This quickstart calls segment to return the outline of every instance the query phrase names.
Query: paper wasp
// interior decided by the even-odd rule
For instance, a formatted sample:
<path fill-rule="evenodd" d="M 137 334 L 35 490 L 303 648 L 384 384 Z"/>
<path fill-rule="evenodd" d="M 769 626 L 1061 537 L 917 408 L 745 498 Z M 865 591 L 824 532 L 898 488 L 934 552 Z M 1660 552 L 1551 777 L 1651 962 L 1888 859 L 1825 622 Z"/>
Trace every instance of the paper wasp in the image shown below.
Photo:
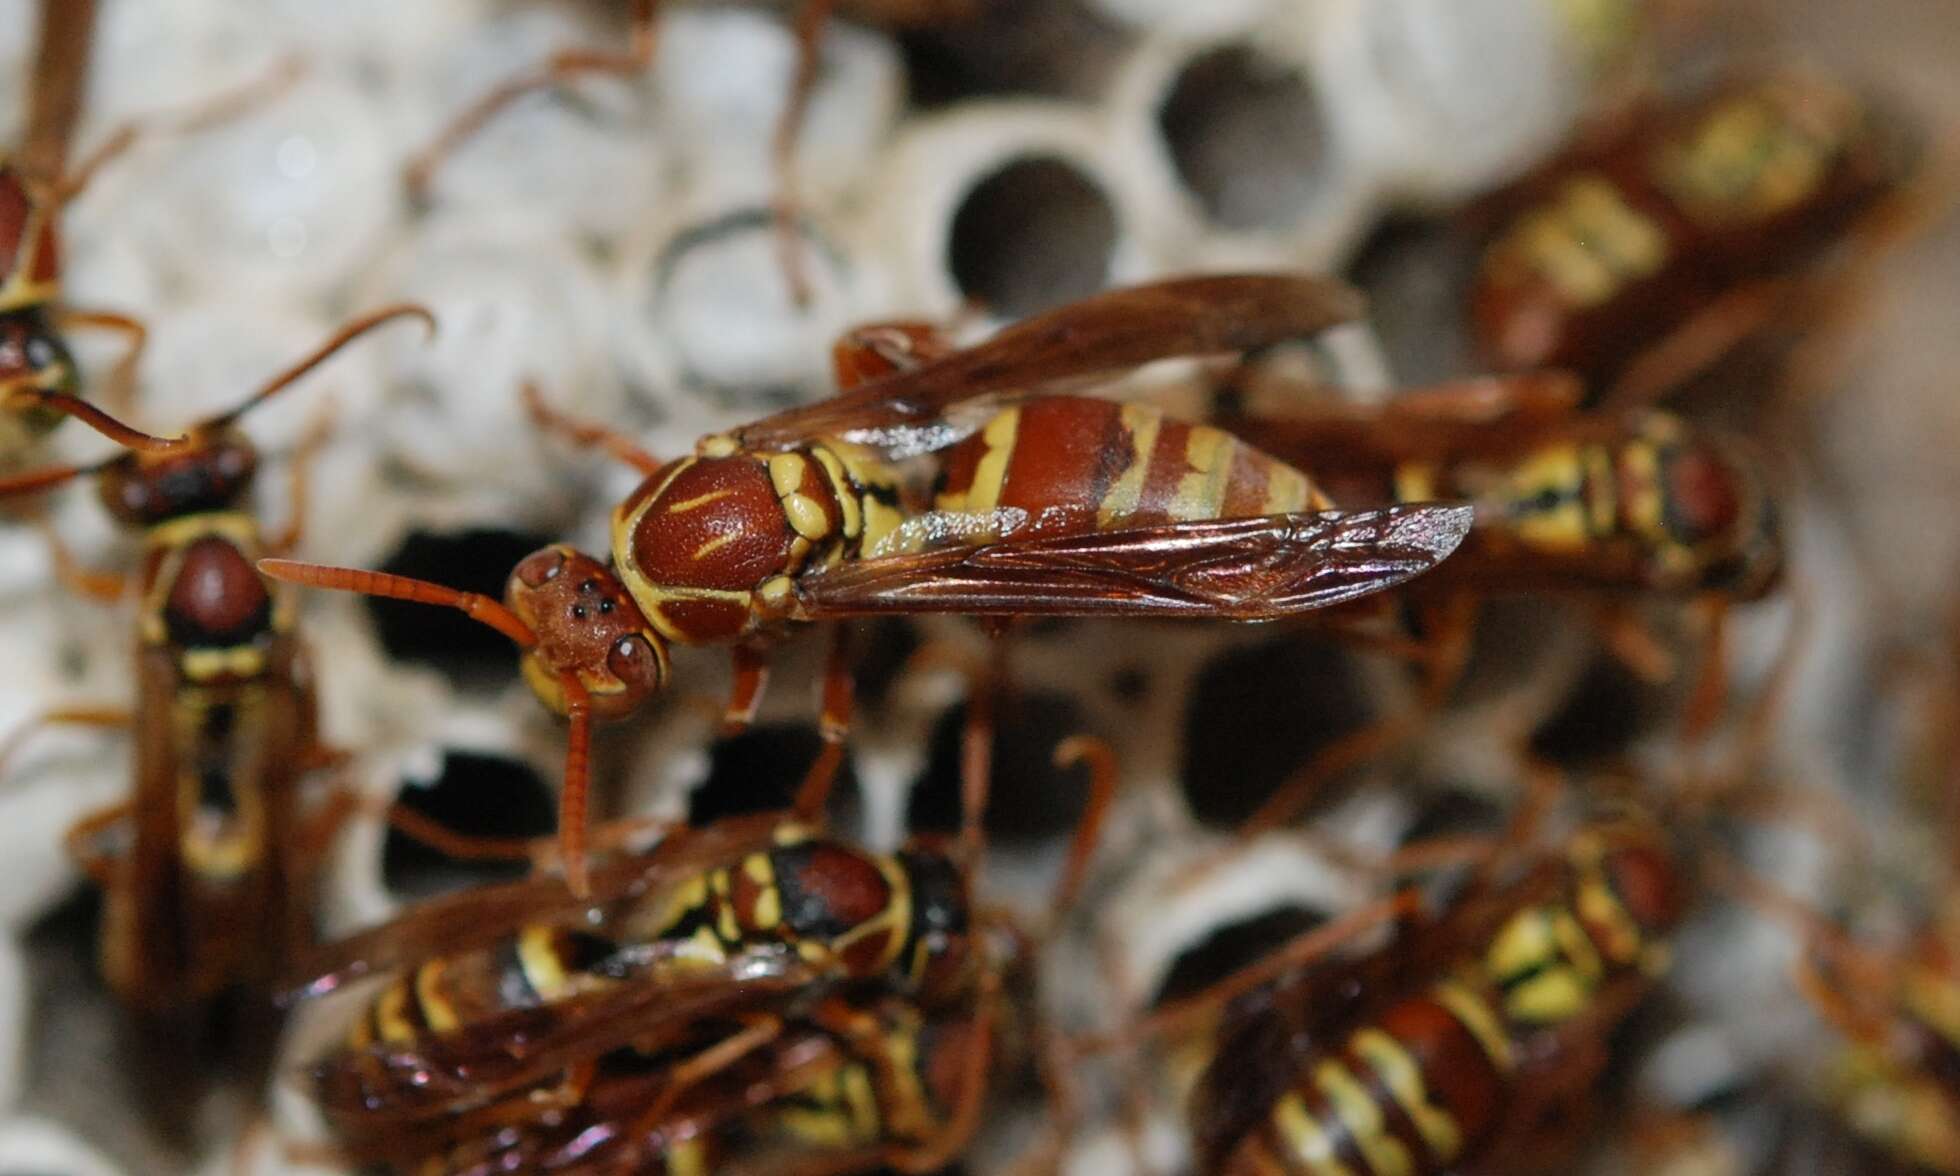
<path fill-rule="evenodd" d="M 669 644 L 733 644 L 737 678 L 723 728 L 733 733 L 750 723 L 765 679 L 765 646 L 793 623 L 911 612 L 953 612 L 998 619 L 1025 616 L 1177 617 L 1267 621 L 1394 587 L 1443 561 L 1468 529 L 1468 508 L 1432 505 L 1338 514 L 1308 476 L 1213 428 L 1184 424 L 1146 407 L 1044 393 L 1060 381 L 1119 373 L 1156 359 L 1243 350 L 1320 331 L 1359 313 L 1358 297 L 1339 284 L 1304 276 L 1220 276 L 1181 279 L 1106 293 L 1024 321 L 971 348 L 944 351 L 920 328 L 868 327 L 839 343 L 840 395 L 701 440 L 692 456 L 663 463 L 615 433 L 534 407 L 541 423 L 631 463 L 647 477 L 613 512 L 613 566 L 559 545 L 525 558 L 510 576 L 505 603 L 394 575 L 269 560 L 260 569 L 280 580 L 457 607 L 518 643 L 527 680 L 546 706 L 572 720 L 559 822 L 569 884 L 582 890 L 590 720 L 627 715 L 667 680 Z M 839 640 L 826 673 L 823 732 L 833 764 L 849 728 L 850 672 Z M 967 430 L 950 414 L 963 403 L 1003 392 L 1018 398 Z M 797 809 L 817 812 L 828 774 L 815 773 Z"/>
<path fill-rule="evenodd" d="M 113 369 L 109 401 L 127 401 L 147 334 L 142 323 L 125 315 L 63 304 L 59 215 L 104 165 L 134 144 L 150 127 L 137 121 L 121 126 L 75 168 L 69 169 L 68 150 L 86 84 L 96 0 L 43 0 L 34 70 L 30 81 L 26 137 L 18 155 L 0 154 L 0 408 L 0 462 L 18 467 L 37 440 L 65 417 L 73 417 L 127 448 L 152 451 L 168 449 L 181 439 L 160 439 L 129 427 L 80 397 L 81 376 L 62 331 L 79 326 L 113 331 L 127 338 L 130 346 Z M 286 65 L 268 79 L 154 127 L 189 131 L 224 118 L 269 86 L 282 85 L 294 71 Z"/>
<path fill-rule="evenodd" d="M 1657 399 L 1766 326 L 1790 315 L 1802 268 L 1839 242 L 1869 249 L 1902 230 L 1924 195 L 1911 191 L 1915 152 L 1879 108 L 1841 85 L 1814 75 L 1788 71 L 1728 81 L 1694 101 L 1672 105 L 1656 102 L 1628 113 L 1616 132 L 1582 143 L 1492 201 L 1511 211 L 1481 254 L 1470 300 L 1474 330 L 1484 361 L 1502 370 L 1573 368 L 1610 403 L 1626 405 Z"/>
<path fill-rule="evenodd" d="M 1631 610 L 1644 600 L 1693 600 L 1709 621 L 1705 656 L 1688 704 L 1694 724 L 1711 723 L 1727 685 L 1722 650 L 1724 613 L 1730 604 L 1760 599 L 1777 584 L 1783 560 L 1779 520 L 1766 469 L 1740 440 L 1653 409 L 1583 411 L 1577 378 L 1555 372 L 1466 379 L 1401 393 L 1379 407 L 1318 404 L 1295 415 L 1223 419 L 1221 423 L 1282 460 L 1312 471 L 1335 500 L 1357 507 L 1467 500 L 1476 520 L 1452 558 L 1406 590 L 1422 641 L 1415 658 L 1424 666 L 1423 707 L 1441 707 L 1465 670 L 1479 604 L 1497 594 L 1573 595 L 1591 606 L 1610 649 L 1641 676 L 1658 680 L 1672 673 L 1672 659 Z M 1303 767 L 1251 818 L 1250 831 L 1291 821 L 1325 781 L 1408 735 L 1410 719 L 1392 718 L 1354 730 Z"/>
<path fill-rule="evenodd" d="M 992 699 L 976 693 L 969 711 L 961 833 L 950 845 L 928 835 L 891 854 L 869 851 L 775 813 L 737 817 L 671 833 L 651 849 L 597 866 L 588 900 L 543 877 L 442 897 L 315 954 L 296 993 L 318 996 L 379 970 L 396 973 L 363 1004 L 344 1040 L 310 1066 L 312 1089 L 351 1157 L 400 1164 L 415 1172 L 728 1170 L 736 1152 L 758 1172 L 934 1170 L 958 1154 L 973 1131 L 996 1054 L 1003 989 L 1018 990 L 1028 937 L 973 902 L 991 743 Z M 1057 748 L 1057 764 L 1089 763 L 1091 798 L 1057 887 L 1059 905 L 1073 901 L 1116 780 L 1107 746 L 1078 737 Z"/>
<path fill-rule="evenodd" d="M 128 727 L 136 739 L 135 783 L 130 799 L 80 821 L 66 837 L 71 854 L 107 895 L 98 953 L 105 979 L 123 1002 L 149 1013 L 183 1009 L 235 987 L 266 983 L 310 935 L 310 871 L 338 815 L 331 805 L 306 820 L 298 788 L 304 772 L 333 758 L 317 739 L 308 657 L 295 629 L 293 605 L 253 571 L 254 558 L 295 545 L 305 506 L 304 461 L 322 438 L 317 433 L 294 458 L 293 520 L 283 535 L 267 538 L 246 505 L 259 457 L 237 421 L 355 339 L 382 324 L 407 316 L 434 322 L 418 307 L 391 307 L 356 319 L 235 407 L 192 426 L 182 448 L 164 453 L 129 452 L 92 466 L 64 466 L 0 479 L 0 497 L 43 489 L 93 476 L 103 506 L 116 521 L 143 534 L 142 570 L 133 580 L 138 604 L 135 709 L 79 707 L 49 711 L 20 733 L 51 723 Z M 111 602 L 126 595 L 124 577 L 76 568 L 56 542 L 56 565 L 65 586 L 79 596 Z M 114 833 L 116 849 L 99 844 Z"/>
<path fill-rule="evenodd" d="M 1539 857 L 1515 880 L 1471 892 L 1438 920 L 1405 926 L 1388 947 L 1360 958 L 1291 966 L 1270 983 L 1248 990 L 1242 981 L 1272 970 L 1262 964 L 1155 1015 L 1176 1019 L 1229 995 L 1188 1108 L 1198 1169 L 1205 1172 L 1440 1173 L 1483 1160 L 1536 1139 L 1546 1120 L 1588 1094 L 1610 1032 L 1643 998 L 1669 959 L 1665 938 L 1684 912 L 1685 890 L 1679 867 L 1656 825 L 1632 816 L 1585 824 L 1554 854 Z M 1324 928 L 1295 944 L 1318 937 L 1321 954 L 1333 943 Z"/>
<path fill-rule="evenodd" d="M 1758 599 L 1775 583 L 1782 564 L 1778 520 L 1765 472 L 1751 452 L 1735 439 L 1659 411 L 1580 412 L 1581 388 L 1575 376 L 1556 372 L 1462 380 L 1401 393 L 1379 408 L 1323 407 L 1296 416 L 1231 422 L 1230 427 L 1278 457 L 1310 470 L 1345 504 L 1468 501 L 1476 506 L 1476 521 L 1458 552 L 1415 590 L 1426 593 L 1571 590 L 1673 595 L 1715 592 L 1736 600 Z"/>

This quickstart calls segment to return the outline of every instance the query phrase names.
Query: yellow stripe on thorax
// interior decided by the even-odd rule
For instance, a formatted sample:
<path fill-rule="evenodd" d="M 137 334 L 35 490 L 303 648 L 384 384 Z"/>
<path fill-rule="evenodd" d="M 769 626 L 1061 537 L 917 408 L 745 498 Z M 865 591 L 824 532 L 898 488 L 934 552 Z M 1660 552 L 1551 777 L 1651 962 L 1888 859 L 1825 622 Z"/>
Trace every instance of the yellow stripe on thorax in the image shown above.
<path fill-rule="evenodd" d="M 1457 979 L 1446 979 L 1435 986 L 1431 993 L 1437 1002 L 1454 1015 L 1479 1043 L 1495 1067 L 1502 1073 L 1508 1074 L 1515 1066 L 1515 1056 L 1510 1038 L 1501 1020 L 1489 1003 L 1469 985 Z"/>

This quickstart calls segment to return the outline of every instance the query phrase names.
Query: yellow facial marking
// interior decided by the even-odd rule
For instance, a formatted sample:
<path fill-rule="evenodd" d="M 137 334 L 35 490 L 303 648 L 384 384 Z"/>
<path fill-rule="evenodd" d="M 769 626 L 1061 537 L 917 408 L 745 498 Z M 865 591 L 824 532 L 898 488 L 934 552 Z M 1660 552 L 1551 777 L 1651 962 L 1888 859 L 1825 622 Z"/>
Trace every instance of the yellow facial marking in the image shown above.
<path fill-rule="evenodd" d="M 1505 1009 L 1513 1019 L 1534 1024 L 1553 1024 L 1566 1021 L 1584 1011 L 1593 990 L 1574 969 L 1563 967 L 1553 967 L 1510 989 L 1505 996 Z"/>
<path fill-rule="evenodd" d="M 1641 931 L 1603 878 L 1595 875 L 1582 881 L 1575 895 L 1575 908 L 1584 922 L 1606 941 L 1606 951 L 1617 962 L 1631 962 L 1641 950 Z"/>
<path fill-rule="evenodd" d="M 1519 912 L 1506 922 L 1493 939 L 1485 954 L 1486 966 L 1492 976 L 1500 981 L 1525 974 L 1554 963 L 1557 955 L 1555 939 L 1547 913 L 1542 907 L 1531 907 Z"/>
<path fill-rule="evenodd" d="M 402 1043 L 414 1040 L 415 1031 L 408 1014 L 410 995 L 405 981 L 399 980 L 388 985 L 376 1001 L 374 1018 L 383 1041 L 391 1043 Z"/>
<path fill-rule="evenodd" d="M 1302 1099 L 1296 1093 L 1288 1092 L 1274 1105 L 1273 1121 L 1278 1134 L 1295 1159 L 1313 1176 L 1358 1176 L 1355 1172 L 1339 1160 L 1336 1144 L 1307 1110 Z"/>
<path fill-rule="evenodd" d="M 1451 1113 L 1429 1100 L 1419 1065 L 1399 1042 L 1378 1028 L 1369 1027 L 1356 1032 L 1350 1042 L 1352 1050 L 1371 1067 L 1395 1097 L 1397 1104 L 1413 1122 L 1436 1163 L 1447 1165 L 1454 1161 L 1462 1146 L 1461 1132 Z"/>
<path fill-rule="evenodd" d="M 547 926 L 529 926 L 519 932 L 516 948 L 518 961 L 527 981 L 544 1001 L 558 1000 L 571 984 L 556 948 L 557 930 Z"/>
<path fill-rule="evenodd" d="M 1114 521 L 1134 514 L 1140 501 L 1148 470 L 1149 459 L 1163 422 L 1162 413 L 1141 405 L 1125 404 L 1120 409 L 1119 421 L 1129 433 L 1131 445 L 1130 461 L 1110 486 L 1098 508 L 1098 522 L 1106 527 Z"/>
<path fill-rule="evenodd" d="M 718 434 L 702 438 L 697 444 L 696 451 L 700 456 L 714 458 L 730 456 L 740 451 L 740 445 L 731 436 Z"/>
<path fill-rule="evenodd" d="M 440 985 L 447 965 L 441 958 L 435 958 L 418 968 L 415 974 L 415 992 L 426 1022 L 434 1033 L 448 1033 L 460 1028 L 462 1021 Z"/>
<path fill-rule="evenodd" d="M 1414 1165 L 1406 1147 L 1390 1133 L 1381 1109 L 1363 1086 L 1345 1066 L 1330 1060 L 1321 1063 L 1314 1068 L 1314 1082 L 1347 1128 L 1374 1176 L 1413 1176 Z"/>
<path fill-rule="evenodd" d="M 1433 994 L 1438 1003 L 1450 1011 L 1478 1041 L 1491 1061 L 1501 1072 L 1509 1073 L 1515 1065 L 1515 1057 L 1509 1036 L 1500 1019 L 1484 998 L 1470 987 L 1456 980 L 1445 980 L 1435 987 Z"/>
<path fill-rule="evenodd" d="M 1567 911 L 1559 910 L 1551 917 L 1555 936 L 1565 957 L 1582 976 L 1594 982 L 1603 977 L 1605 968 L 1595 946 L 1580 923 Z"/>

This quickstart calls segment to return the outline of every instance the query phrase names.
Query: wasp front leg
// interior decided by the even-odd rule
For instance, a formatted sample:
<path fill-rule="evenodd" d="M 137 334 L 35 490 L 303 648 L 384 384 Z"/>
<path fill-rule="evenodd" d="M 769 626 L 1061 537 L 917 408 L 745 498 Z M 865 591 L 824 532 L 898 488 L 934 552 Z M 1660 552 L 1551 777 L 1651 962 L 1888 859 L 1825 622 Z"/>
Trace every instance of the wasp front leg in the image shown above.
<path fill-rule="evenodd" d="M 541 66 L 503 82 L 464 109 L 427 147 L 415 155 L 403 173 L 404 185 L 412 204 L 425 205 L 434 173 L 453 154 L 515 100 L 536 91 L 558 87 L 590 74 L 631 77 L 650 68 L 655 50 L 659 0 L 634 0 L 630 44 L 624 52 L 586 49 L 560 50 Z"/>
<path fill-rule="evenodd" d="M 148 340 L 148 328 L 142 320 L 115 312 L 63 307 L 55 312 L 56 323 L 61 329 L 80 328 L 108 331 L 122 336 L 126 340 L 124 352 L 110 369 L 101 400 L 119 413 L 127 413 L 134 405 L 139 367 Z"/>
<path fill-rule="evenodd" d="M 122 600 L 128 590 L 128 578 L 120 573 L 99 571 L 82 565 L 67 545 L 44 520 L 41 529 L 49 550 L 54 575 L 58 583 L 81 598 L 103 604 L 114 604 Z"/>
<path fill-rule="evenodd" d="M 112 884 L 112 855 L 102 851 L 96 843 L 104 833 L 129 819 L 132 807 L 126 801 L 87 814 L 70 826 L 63 836 L 64 850 L 77 869 L 98 886 L 106 888 Z"/>

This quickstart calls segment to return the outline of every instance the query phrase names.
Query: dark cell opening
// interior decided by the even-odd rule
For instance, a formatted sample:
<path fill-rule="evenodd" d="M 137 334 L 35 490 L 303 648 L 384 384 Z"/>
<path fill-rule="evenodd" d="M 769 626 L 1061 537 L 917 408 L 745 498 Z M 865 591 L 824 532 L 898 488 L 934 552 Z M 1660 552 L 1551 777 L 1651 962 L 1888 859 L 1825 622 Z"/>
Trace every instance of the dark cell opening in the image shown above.
<path fill-rule="evenodd" d="M 1072 164 L 1057 157 L 1031 157 L 1010 162 L 975 184 L 955 213 L 948 238 L 948 266 L 961 293 L 998 316 L 1014 320 L 1085 296 L 1105 286 L 1118 230 L 1116 211 L 1097 183 Z"/>
<path fill-rule="evenodd" d="M 1179 72 L 1158 110 L 1158 126 L 1180 178 L 1212 220 L 1227 228 L 1239 230 L 1288 228 L 1300 219 L 1322 185 L 1320 169 L 1328 138 L 1319 102 L 1305 76 L 1240 44 L 1221 48 L 1195 58 Z"/>
<path fill-rule="evenodd" d="M 762 724 L 732 738 L 718 740 L 710 749 L 710 774 L 689 793 L 688 821 L 696 827 L 729 816 L 787 810 L 822 747 L 822 739 L 813 724 Z M 848 753 L 831 788 L 829 818 L 834 826 L 847 827 L 859 790 Z"/>
<path fill-rule="evenodd" d="M 1190 811 L 1202 822 L 1216 826 L 1236 827 L 1327 743 L 1367 722 L 1374 715 L 1365 684 L 1351 657 L 1334 643 L 1308 638 L 1284 638 L 1256 646 L 1228 651 L 1212 659 L 1200 672 L 1187 701 L 1181 782 Z"/>
<path fill-rule="evenodd" d="M 858 703 L 867 708 L 876 708 L 886 700 L 909 660 L 921 645 L 917 627 L 905 618 L 885 617 L 860 625 L 852 641 L 857 653 L 853 667 L 854 691 Z"/>
<path fill-rule="evenodd" d="M 518 652 L 506 637 L 450 608 L 372 597 L 366 599 L 380 642 L 391 658 L 433 666 L 459 687 L 499 688 L 518 675 Z M 502 600 L 508 574 L 525 556 L 551 543 L 551 537 L 489 528 L 440 533 L 412 531 L 382 565 L 381 571 L 418 578 Z"/>
<path fill-rule="evenodd" d="M 991 0 L 966 7 L 971 11 L 898 30 L 897 39 L 907 76 L 908 97 L 915 108 L 931 109 L 986 95 L 1037 95 L 1091 99 L 1100 96 L 1125 46 L 1121 32 L 1078 0 Z"/>
<path fill-rule="evenodd" d="M 556 799 L 544 779 L 526 764 L 504 757 L 450 749 L 444 753 L 442 770 L 433 785 L 421 786 L 406 782 L 397 795 L 397 803 L 457 834 L 475 838 L 532 839 L 556 833 Z M 382 858 L 383 881 L 392 894 L 405 898 L 420 898 L 488 881 L 521 877 L 530 871 L 530 864 L 522 860 L 459 860 L 391 828 L 385 836 Z"/>
<path fill-rule="evenodd" d="M 1179 953 L 1166 973 L 1152 1000 L 1152 1007 L 1195 994 L 1255 962 L 1291 938 L 1310 931 L 1325 921 L 1325 913 L 1297 904 L 1278 905 L 1259 914 L 1216 927 L 1202 939 Z"/>
<path fill-rule="evenodd" d="M 1666 713 L 1667 688 L 1643 682 L 1615 658 L 1601 653 L 1591 661 L 1559 708 L 1533 732 L 1531 743 L 1532 754 L 1560 765 L 1575 766 L 1608 760 L 1625 752 L 1634 741 Z"/>
<path fill-rule="evenodd" d="M 1367 238 L 1349 267 L 1348 278 L 1369 295 L 1370 320 L 1393 372 L 1407 385 L 1431 384 L 1475 367 L 1463 309 L 1477 261 L 1476 241 L 1459 227 L 1443 221 L 1398 217 L 1387 220 Z"/>
<path fill-rule="evenodd" d="M 1058 770 L 1053 761 L 1055 749 L 1063 741 L 1088 730 L 1081 709 L 1065 695 L 1043 692 L 1016 692 L 1001 701 L 993 744 L 993 770 L 984 824 L 990 837 L 1006 843 L 1040 840 L 1072 831 L 1082 812 L 1088 785 L 1087 767 Z M 914 785 L 908 807 L 908 826 L 915 832 L 956 833 L 960 818 L 960 752 L 966 720 L 964 703 L 942 714 L 933 727 L 926 769 Z"/>

